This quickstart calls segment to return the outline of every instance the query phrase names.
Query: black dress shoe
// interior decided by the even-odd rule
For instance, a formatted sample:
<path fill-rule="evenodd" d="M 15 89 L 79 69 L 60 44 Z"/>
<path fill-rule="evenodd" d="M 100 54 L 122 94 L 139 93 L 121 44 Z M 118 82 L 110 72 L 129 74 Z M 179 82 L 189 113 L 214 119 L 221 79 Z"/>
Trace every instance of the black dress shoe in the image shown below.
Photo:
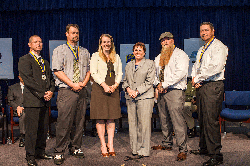
<path fill-rule="evenodd" d="M 190 150 L 191 155 L 192 154 L 199 155 L 204 155 L 209 156 L 208 151 L 206 150 L 202 150 L 199 149 L 195 150 Z"/>
<path fill-rule="evenodd" d="M 132 156 L 138 156 L 138 154 L 133 154 L 132 152 Z"/>
<path fill-rule="evenodd" d="M 125 156 L 125 157 L 124 161 L 135 160 L 133 161 L 138 161 L 138 159 L 143 159 L 141 158 L 150 157 L 148 156 L 147 156 L 135 154 L 132 153 L 132 156 Z"/>
<path fill-rule="evenodd" d="M 25 146 L 25 142 L 24 138 L 20 138 L 19 147 L 24 147 Z"/>
<path fill-rule="evenodd" d="M 35 160 L 36 159 L 31 159 L 27 160 L 27 162 L 28 166 L 37 166 L 37 164 Z"/>
<path fill-rule="evenodd" d="M 141 159 L 147 157 L 148 157 L 150 156 L 138 155 L 137 159 Z"/>
<path fill-rule="evenodd" d="M 218 165 L 223 164 L 223 160 L 221 160 L 214 158 L 210 158 L 208 161 L 203 163 L 203 166 L 214 166 Z"/>
<path fill-rule="evenodd" d="M 36 157 L 34 158 L 39 159 L 53 159 L 53 156 L 49 155 L 45 153 L 43 154 L 36 155 Z"/>

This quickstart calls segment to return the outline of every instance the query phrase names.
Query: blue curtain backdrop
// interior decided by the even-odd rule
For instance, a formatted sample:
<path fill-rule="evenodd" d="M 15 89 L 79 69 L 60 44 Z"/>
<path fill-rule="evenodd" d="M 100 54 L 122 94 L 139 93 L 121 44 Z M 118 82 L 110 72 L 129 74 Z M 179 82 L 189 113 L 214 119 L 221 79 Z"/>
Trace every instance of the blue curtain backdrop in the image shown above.
<path fill-rule="evenodd" d="M 29 51 L 27 43 L 30 36 L 35 34 L 39 35 L 43 39 L 44 47 L 42 52 L 45 58 L 49 61 L 49 40 L 61 40 L 66 39 L 65 34 L 65 28 L 68 23 L 77 23 L 80 27 L 80 45 L 87 48 L 91 54 L 97 51 L 99 38 L 102 33 L 109 33 L 114 37 L 117 53 L 120 53 L 120 44 L 132 44 L 139 41 L 150 44 L 150 59 L 153 59 L 159 54 L 161 47 L 158 39 L 161 33 L 168 31 L 172 32 L 174 36 L 176 46 L 183 49 L 184 47 L 184 38 L 199 38 L 199 26 L 201 22 L 208 21 L 213 23 L 215 27 L 215 36 L 230 48 L 226 67 L 225 78 L 225 90 L 249 90 L 250 80 L 249 74 L 250 72 L 249 65 L 250 61 L 249 57 L 250 49 L 249 39 L 250 33 L 250 4 L 249 0 L 187 0 L 170 0 L 166 1 L 162 0 L 92 0 L 79 1 L 75 0 L 70 1 L 62 0 L 15 0 L 1 1 L 0 10 L 0 38 L 13 38 L 13 52 L 15 80 L 6 82 L 1 81 L 2 86 L 6 86 L 6 84 L 12 84 L 17 81 L 18 71 L 17 72 L 18 59 Z"/>

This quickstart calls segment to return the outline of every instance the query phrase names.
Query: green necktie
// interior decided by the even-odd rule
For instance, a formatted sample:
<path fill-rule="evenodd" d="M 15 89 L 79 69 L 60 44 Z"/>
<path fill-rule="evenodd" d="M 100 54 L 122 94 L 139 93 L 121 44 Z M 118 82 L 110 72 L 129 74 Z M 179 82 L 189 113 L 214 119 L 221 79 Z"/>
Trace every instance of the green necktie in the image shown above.
<path fill-rule="evenodd" d="M 73 77 L 73 83 L 78 83 L 79 82 L 80 72 L 78 63 L 74 57 L 73 71 L 74 72 Z M 76 52 L 76 48 L 74 46 L 73 48 L 74 52 Z"/>

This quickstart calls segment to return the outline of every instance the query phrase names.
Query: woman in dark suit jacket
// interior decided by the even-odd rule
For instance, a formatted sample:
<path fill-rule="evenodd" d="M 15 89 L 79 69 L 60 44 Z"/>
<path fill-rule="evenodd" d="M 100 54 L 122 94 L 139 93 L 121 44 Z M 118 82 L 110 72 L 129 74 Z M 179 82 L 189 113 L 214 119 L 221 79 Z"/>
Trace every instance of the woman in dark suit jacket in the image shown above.
<path fill-rule="evenodd" d="M 138 42 L 133 47 L 133 53 L 135 57 L 135 60 L 128 63 L 125 69 L 125 74 L 123 86 L 124 90 L 127 92 L 125 96 L 127 101 L 126 100 L 128 112 L 129 129 L 130 141 L 133 156 L 135 156 L 139 158 L 146 157 L 150 155 L 150 148 L 151 126 L 151 120 L 154 102 L 154 93 L 153 84 L 155 76 L 155 66 L 153 61 L 145 58 L 146 47 L 144 43 Z"/>

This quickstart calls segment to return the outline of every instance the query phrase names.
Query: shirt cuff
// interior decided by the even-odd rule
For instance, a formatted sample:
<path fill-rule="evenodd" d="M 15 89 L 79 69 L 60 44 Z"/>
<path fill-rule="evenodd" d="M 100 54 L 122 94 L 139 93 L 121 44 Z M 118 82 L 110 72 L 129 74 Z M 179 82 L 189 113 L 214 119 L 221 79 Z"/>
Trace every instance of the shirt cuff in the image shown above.
<path fill-rule="evenodd" d="M 162 82 L 162 87 L 165 89 L 169 87 L 169 84 Z"/>

